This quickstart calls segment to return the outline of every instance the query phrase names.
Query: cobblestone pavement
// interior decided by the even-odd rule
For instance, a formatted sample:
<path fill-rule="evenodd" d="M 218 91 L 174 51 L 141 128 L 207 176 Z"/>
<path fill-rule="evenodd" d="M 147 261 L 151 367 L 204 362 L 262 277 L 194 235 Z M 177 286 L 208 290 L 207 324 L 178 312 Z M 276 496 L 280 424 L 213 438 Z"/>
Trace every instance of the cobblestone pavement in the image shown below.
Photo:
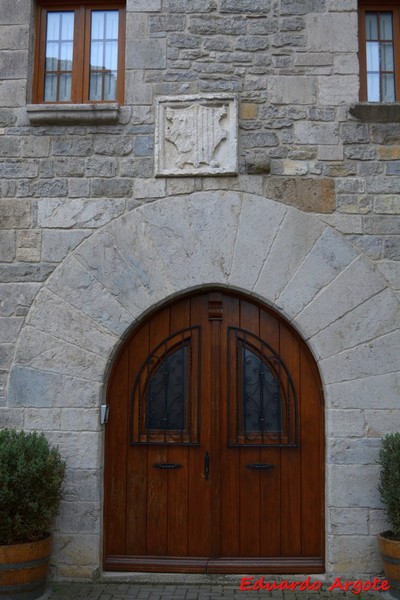
<path fill-rule="evenodd" d="M 279 598 L 285 600 L 305 600 L 309 599 L 320 600 L 358 599 L 365 600 L 391 600 L 391 595 L 374 592 L 362 592 L 357 595 L 335 591 L 329 592 L 325 583 L 319 592 L 307 591 L 283 591 L 279 590 L 273 591 L 239 591 L 240 579 L 237 584 L 223 584 L 215 585 L 209 584 L 177 585 L 130 583 L 53 583 L 48 586 L 46 593 L 41 600 L 129 600 L 133 599 L 142 600 L 228 600 L 254 600 L 258 598 Z"/>

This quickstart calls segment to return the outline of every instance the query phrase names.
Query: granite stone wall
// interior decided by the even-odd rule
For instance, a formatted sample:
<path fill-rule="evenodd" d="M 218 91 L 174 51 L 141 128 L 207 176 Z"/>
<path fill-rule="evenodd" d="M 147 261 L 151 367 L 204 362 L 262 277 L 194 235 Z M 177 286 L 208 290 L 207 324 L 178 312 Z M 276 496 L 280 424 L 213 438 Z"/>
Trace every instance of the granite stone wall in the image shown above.
<path fill-rule="evenodd" d="M 398 107 L 360 106 L 358 77 L 357 0 L 127 0 L 125 105 L 118 109 L 116 122 L 108 124 L 96 114 L 90 123 L 80 110 L 51 113 L 45 106 L 39 118 L 31 102 L 35 4 L 28 0 L 1 0 L 0 27 L 0 426 L 44 430 L 68 458 L 68 492 L 57 525 L 54 577 L 91 577 L 101 565 L 102 431 L 98 417 L 111 364 L 125 334 L 141 316 L 165 300 L 187 290 L 212 284 L 250 292 L 285 316 L 307 341 L 318 363 L 324 387 L 327 443 L 327 573 L 375 574 L 381 569 L 374 535 L 386 525 L 376 489 L 378 440 L 384 433 L 400 429 L 399 380 L 400 200 L 400 131 Z M 239 103 L 239 173 L 237 177 L 154 177 L 155 97 L 217 92 L 237 93 Z"/>

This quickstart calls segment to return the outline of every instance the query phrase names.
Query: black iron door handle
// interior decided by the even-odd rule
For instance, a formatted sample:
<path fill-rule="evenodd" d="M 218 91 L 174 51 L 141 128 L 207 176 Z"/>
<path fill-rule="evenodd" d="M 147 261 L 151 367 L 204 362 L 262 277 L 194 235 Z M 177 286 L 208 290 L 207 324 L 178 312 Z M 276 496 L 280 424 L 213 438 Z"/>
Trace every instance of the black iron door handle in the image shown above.
<path fill-rule="evenodd" d="M 252 469 L 255 470 L 266 470 L 275 467 L 275 465 L 274 464 L 264 463 L 253 463 L 249 464 L 246 464 L 246 468 Z"/>
<path fill-rule="evenodd" d="M 206 451 L 204 458 L 204 479 L 207 480 L 209 479 L 209 475 L 210 459 L 208 451 Z"/>
<path fill-rule="evenodd" d="M 181 464 L 169 463 L 155 463 L 153 466 L 158 469 L 167 469 L 165 470 L 178 469 L 182 467 L 182 465 Z"/>

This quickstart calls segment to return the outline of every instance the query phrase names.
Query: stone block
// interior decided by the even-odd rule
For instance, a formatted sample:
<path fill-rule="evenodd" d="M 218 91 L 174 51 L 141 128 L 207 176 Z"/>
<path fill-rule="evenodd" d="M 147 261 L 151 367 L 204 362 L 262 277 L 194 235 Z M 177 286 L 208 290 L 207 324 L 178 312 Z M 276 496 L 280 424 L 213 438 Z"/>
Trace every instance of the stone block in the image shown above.
<path fill-rule="evenodd" d="M 400 289 L 400 262 L 387 260 L 379 261 L 377 265 L 380 272 L 382 273 L 393 289 L 397 290 Z"/>
<path fill-rule="evenodd" d="M 59 296 L 108 329 L 120 336 L 131 326 L 135 317 L 124 308 L 115 296 L 115 290 L 108 290 L 91 274 L 87 268 L 72 257 L 65 260 L 51 279 L 48 286 L 52 290 Z M 125 279 L 123 270 L 119 276 Z"/>
<path fill-rule="evenodd" d="M 84 200 L 78 199 L 69 199 L 68 201 L 56 198 L 57 199 L 38 199 L 38 225 L 47 228 L 96 228 L 101 226 L 122 213 L 124 209 L 124 200 L 115 199 L 112 201 L 105 199 Z"/>
<path fill-rule="evenodd" d="M 358 50 L 357 29 L 357 12 L 351 13 L 341 13 L 309 14 L 305 16 L 307 30 L 309 43 L 309 51 L 320 51 L 322 47 L 326 52 L 335 52 L 340 53 L 347 52 L 356 54 Z M 340 30 L 340 37 L 336 34 Z"/>
<path fill-rule="evenodd" d="M 0 283 L 0 316 L 16 316 L 17 314 L 26 313 L 40 287 L 40 284 L 30 283 Z"/>
<path fill-rule="evenodd" d="M 385 410 L 380 407 L 377 409 L 370 409 L 365 411 L 365 416 L 367 427 L 367 435 L 371 437 L 380 439 L 388 433 L 395 433 L 399 430 L 400 420 L 400 408 L 389 410 Z"/>
<path fill-rule="evenodd" d="M 369 531 L 370 535 L 377 535 L 382 532 L 386 531 L 390 528 L 387 517 L 384 510 L 369 510 Z"/>
<path fill-rule="evenodd" d="M 236 13 L 261 14 L 269 13 L 271 6 L 270 0 L 221 0 L 220 9 L 220 13 Z"/>
<path fill-rule="evenodd" d="M 266 197 L 294 206 L 304 211 L 310 212 L 329 213 L 334 211 L 335 205 L 334 182 L 328 179 L 321 179 L 290 177 L 271 177 L 265 180 L 265 187 L 264 192 Z"/>
<path fill-rule="evenodd" d="M 376 148 L 369 146 L 346 146 L 344 150 L 344 154 L 346 158 L 353 160 L 366 160 L 370 161 L 376 159 Z"/>
<path fill-rule="evenodd" d="M 97 154 L 114 157 L 117 156 L 126 156 L 130 154 L 133 147 L 132 138 L 127 136 L 116 136 L 108 135 L 106 136 L 99 136 L 95 138 L 94 145 L 94 150 L 95 154 Z"/>
<path fill-rule="evenodd" d="M 397 238 L 388 238 L 383 241 L 382 253 L 382 257 L 386 259 L 400 260 L 400 240 Z"/>
<path fill-rule="evenodd" d="M 101 386 L 85 379 L 80 379 L 42 370 L 16 365 L 11 371 L 9 389 L 9 407 L 30 407 L 35 409 L 44 408 L 52 409 L 56 407 L 76 407 L 89 408 L 98 407 L 100 403 Z"/>
<path fill-rule="evenodd" d="M 73 178 L 68 180 L 69 198 L 86 198 L 90 196 L 90 181 L 86 179 L 81 178 L 77 179 L 78 178 Z"/>
<path fill-rule="evenodd" d="M 361 437 L 365 435 L 366 429 L 364 414 L 364 410 L 348 409 L 344 410 L 340 409 L 329 409 L 327 412 L 327 435 L 333 438 L 339 438 L 343 437 L 348 438 Z"/>
<path fill-rule="evenodd" d="M 149 16 L 149 29 L 150 33 L 163 33 L 173 31 L 183 31 L 185 28 L 185 17 L 178 15 L 170 15 L 166 14 L 161 16 Z M 143 37 L 143 31 L 141 35 L 137 35 L 137 37 Z"/>
<path fill-rule="evenodd" d="M 135 156 L 142 157 L 148 157 L 153 155 L 154 147 L 154 136 L 139 136 L 141 135 L 135 137 L 134 142 L 134 146 L 133 150 Z"/>
<path fill-rule="evenodd" d="M 23 107 L 26 105 L 26 80 L 5 80 L 0 81 L 0 107 L 8 107 L 12 108 Z"/>
<path fill-rule="evenodd" d="M 0 158 L 16 157 L 20 157 L 20 141 L 18 138 L 2 137 L 0 140 Z"/>
<path fill-rule="evenodd" d="M 146 36 L 147 38 L 148 32 L 148 15 L 131 12 L 127 12 L 126 17 L 126 39 L 135 39 Z"/>
<path fill-rule="evenodd" d="M 0 230 L 0 262 L 11 262 L 15 259 L 16 253 L 16 238 L 15 231 L 11 230 Z"/>
<path fill-rule="evenodd" d="M 0 343 L 16 343 L 17 339 L 23 323 L 23 317 L 0 317 Z"/>
<path fill-rule="evenodd" d="M 24 429 L 27 430 L 52 431 L 60 429 L 61 417 L 61 413 L 60 409 L 52 408 L 25 408 L 24 413 Z"/>
<path fill-rule="evenodd" d="M 328 463 L 333 465 L 336 464 L 349 464 L 370 465 L 375 464 L 377 459 L 380 445 L 380 440 L 365 437 L 363 438 L 339 438 L 330 440 L 328 454 Z M 343 412 L 352 412 L 347 410 Z"/>
<path fill-rule="evenodd" d="M 246 133 L 242 134 L 242 144 L 243 148 L 258 148 L 273 147 L 278 146 L 279 142 L 279 138 L 275 133 L 269 132 L 259 132 L 255 133 Z"/>
<path fill-rule="evenodd" d="M 344 123 L 341 127 L 341 138 L 344 144 L 361 144 L 369 142 L 369 133 L 367 124 L 349 123 Z"/>
<path fill-rule="evenodd" d="M 333 75 L 328 77 L 320 77 L 318 80 L 318 100 L 321 105 L 335 106 L 340 105 L 347 105 L 351 102 L 357 102 L 359 93 L 359 79 L 357 75 Z M 357 41 L 357 35 L 353 38 Z"/>
<path fill-rule="evenodd" d="M 18 429 L 19 430 L 23 429 L 23 413 L 21 410 L 11 409 L 6 407 L 0 406 L 0 421 L 2 428 Z"/>
<path fill-rule="evenodd" d="M 268 78 L 268 93 L 269 101 L 274 104 L 293 105 L 305 105 L 315 103 L 316 99 L 316 83 L 314 77 L 306 76 L 281 76 L 273 75 Z"/>
<path fill-rule="evenodd" d="M 23 161 L 10 159 L 11 160 L 6 160 L 0 163 L 0 177 L 15 179 L 24 178 L 35 178 L 38 174 L 38 165 L 34 162 Z"/>
<path fill-rule="evenodd" d="M 101 426 L 100 423 L 100 410 L 98 406 L 94 408 L 66 408 L 61 410 L 61 421 L 60 428 L 65 431 L 99 431 Z"/>
<path fill-rule="evenodd" d="M 398 351 L 400 340 L 400 331 L 392 332 L 360 345 L 343 351 L 338 355 L 327 358 L 320 361 L 320 366 L 325 383 L 335 383 L 352 379 L 369 377 L 369 376 L 385 374 L 398 369 Z"/>
<path fill-rule="evenodd" d="M 166 41 L 162 39 L 142 40 L 128 40 L 126 48 L 126 69 L 166 69 Z"/>
<path fill-rule="evenodd" d="M 28 50 L 29 38 L 29 27 L 26 23 L 22 25 L 11 26 L 9 25 L 0 25 L 0 50 Z"/>
<path fill-rule="evenodd" d="M 26 76 L 28 61 L 28 54 L 27 50 L 2 50 L 0 54 L 0 68 L 2 75 L 2 79 L 5 80 L 9 79 L 11 80 L 22 79 Z"/>
<path fill-rule="evenodd" d="M 391 215 L 389 216 L 372 216 L 364 217 L 364 232 L 368 234 L 398 234 L 400 231 L 400 216 L 395 216 Z"/>
<path fill-rule="evenodd" d="M 161 0 L 127 0 L 127 12 L 136 12 L 141 13 L 141 12 L 145 13 L 150 12 L 159 12 L 161 9 Z"/>
<path fill-rule="evenodd" d="M 40 370 L 50 370 L 55 373 L 72 376 L 81 377 L 94 382 L 101 382 L 104 376 L 107 361 L 99 355 L 84 349 L 71 343 L 63 341 L 48 334 L 31 327 L 25 327 L 20 335 L 20 341 L 16 353 L 16 363 L 20 365 Z"/>
<path fill-rule="evenodd" d="M 198 35 L 212 35 L 219 34 L 240 36 L 246 34 L 246 21 L 244 17 L 226 17 L 224 18 L 212 16 L 203 16 L 190 18 L 188 30 L 191 33 Z M 268 40 L 264 40 L 264 44 L 268 45 Z"/>
<path fill-rule="evenodd" d="M 318 160 L 327 161 L 343 161 L 343 146 L 339 145 L 322 145 L 318 147 Z"/>
<path fill-rule="evenodd" d="M 47 263 L 42 263 L 38 265 L 26 263 L 9 263 L 11 264 L 0 265 L 0 280 L 4 283 L 44 281 L 54 269 L 56 265 L 51 265 Z"/>
<path fill-rule="evenodd" d="M 6 127 L 14 125 L 16 121 L 17 117 L 14 110 L 2 109 L 0 107 L 0 127 Z"/>
<path fill-rule="evenodd" d="M 325 9 L 325 4 L 324 0 L 303 0 L 299 3 L 298 0 L 281 0 L 281 15 L 285 15 L 304 14 L 315 12 L 323 12 Z"/>
<path fill-rule="evenodd" d="M 84 138 L 84 139 L 76 138 L 78 139 L 63 139 L 55 140 L 51 142 L 51 154 L 54 156 L 90 156 L 93 151 L 93 143 L 91 139 Z"/>
<path fill-rule="evenodd" d="M 378 273 L 374 271 L 363 257 L 358 257 L 315 297 L 310 303 L 297 317 L 296 322 L 301 327 L 303 334 L 308 338 L 325 328 L 339 319 L 369 298 L 373 297 L 386 287 L 386 283 Z"/>
<path fill-rule="evenodd" d="M 113 198 L 111 199 L 129 197 L 133 194 L 132 193 L 133 182 L 127 179 L 115 178 L 110 179 L 93 179 L 91 183 L 91 194 L 93 197 L 104 198 Z"/>
<path fill-rule="evenodd" d="M 87 159 L 85 166 L 85 177 L 115 177 L 118 170 L 118 166 L 117 159 L 113 158 L 101 158 L 93 157 Z"/>
<path fill-rule="evenodd" d="M 367 509 L 331 509 L 329 514 L 330 520 L 329 533 L 337 536 L 342 535 L 368 535 L 369 531 L 368 526 L 368 519 L 369 515 Z"/>
<path fill-rule="evenodd" d="M 329 555 L 328 553 L 329 568 L 335 573 L 348 574 L 348 577 L 352 577 L 354 573 L 380 573 L 382 570 L 382 561 L 379 555 L 376 536 L 359 535 L 349 536 L 338 536 L 329 536 L 328 541 Z"/>
<path fill-rule="evenodd" d="M 216 0 L 191 0 L 190 4 L 188 4 L 187 0 L 164 0 L 164 8 L 165 12 L 178 13 L 206 13 L 214 11 L 216 8 Z"/>
<path fill-rule="evenodd" d="M 50 148 L 50 138 L 43 136 L 38 137 L 28 137 L 22 140 L 22 156 L 28 158 L 45 157 L 49 156 Z"/>
<path fill-rule="evenodd" d="M 293 315 L 298 314 L 315 296 L 319 292 L 342 271 L 345 267 L 349 265 L 356 256 L 356 252 L 336 234 L 327 229 L 318 240 L 296 273 L 277 300 L 278 305 L 282 307 L 288 314 Z"/>
<path fill-rule="evenodd" d="M 0 16 L 0 23 L 6 25 L 13 25 L 24 24 L 29 23 L 30 17 L 31 5 L 23 0 L 2 0 L 2 8 Z"/>
<path fill-rule="evenodd" d="M 79 501 L 80 502 L 99 502 L 101 498 L 102 482 L 102 473 L 100 470 L 82 469 L 70 469 L 67 464 L 65 479 L 65 485 L 66 489 L 65 500 L 71 502 Z"/>
<path fill-rule="evenodd" d="M 44 229 L 42 233 L 42 259 L 49 262 L 59 262 L 64 259 L 66 255 L 74 249 L 84 239 L 91 233 L 91 230 L 60 230 Z"/>
<path fill-rule="evenodd" d="M 357 56 L 355 53 L 344 53 L 340 54 L 335 54 L 334 59 L 334 73 L 336 74 L 347 75 L 351 74 L 358 75 L 359 71 L 359 64 Z"/>
<path fill-rule="evenodd" d="M 7 371 L 10 367 L 13 358 L 15 347 L 15 343 L 11 344 L 0 344 L 0 371 Z"/>
<path fill-rule="evenodd" d="M 325 386 L 326 394 L 328 405 L 334 408 L 356 408 L 373 409 L 378 406 L 382 409 L 394 409 L 398 408 L 398 395 L 400 387 L 400 374 L 395 372 L 376 376 L 366 377 L 356 380 L 337 383 Z"/>
<path fill-rule="evenodd" d="M 333 64 L 333 57 L 332 53 L 326 52 L 305 52 L 303 53 L 298 53 L 295 57 L 295 66 L 319 67 L 322 66 L 329 66 Z"/>
<path fill-rule="evenodd" d="M 99 503 L 73 501 L 75 502 L 68 502 L 62 501 L 60 507 L 60 511 L 55 523 L 55 527 L 59 532 L 64 533 L 95 534 L 100 534 L 100 528 L 101 508 Z"/>
<path fill-rule="evenodd" d="M 48 290 L 44 289 L 39 294 L 26 322 L 37 329 L 64 340 L 65 341 L 90 351 L 105 358 L 109 356 L 113 347 L 117 345 L 119 339 L 100 325 L 65 302 Z"/>
<path fill-rule="evenodd" d="M 326 123 L 304 122 L 296 122 L 294 125 L 294 131 L 295 141 L 299 144 L 307 144 L 332 145 L 338 143 L 339 140 L 338 135 L 338 127 L 336 123 Z"/>
<path fill-rule="evenodd" d="M 66 534 L 58 533 L 54 538 L 52 561 L 56 564 L 69 565 L 73 568 L 67 571 L 70 578 L 82 576 L 82 568 L 86 565 L 91 565 L 95 566 L 100 564 L 100 550 L 101 546 L 99 534 Z M 83 571 L 86 575 L 88 578 L 88 571 Z"/>
<path fill-rule="evenodd" d="M 380 123 L 371 125 L 370 130 L 371 141 L 377 144 L 389 145 L 393 144 L 396 145 L 395 152 L 399 151 L 398 150 L 398 146 L 400 143 L 400 124 L 396 123 Z M 390 157 L 390 150 L 385 150 L 386 154 L 389 159 Z"/>
<path fill-rule="evenodd" d="M 400 146 L 398 145 L 392 145 L 388 146 L 377 146 L 376 148 L 378 153 L 378 157 L 383 160 L 396 160 L 400 159 Z M 399 138 L 400 140 L 400 135 Z"/>
<path fill-rule="evenodd" d="M 332 215 L 325 215 L 321 216 L 321 220 L 335 228 L 338 231 L 345 234 L 362 234 L 363 227 L 362 222 L 362 215 L 342 215 L 337 213 Z"/>
<path fill-rule="evenodd" d="M 0 203 L 0 229 L 19 229 L 29 227 L 31 223 L 31 204 L 30 200 L 21 200 L 7 199 L 3 198 Z"/>
<path fill-rule="evenodd" d="M 381 508 L 381 504 L 377 487 L 379 472 L 379 465 L 332 465 L 328 467 L 330 496 L 329 501 L 330 506 L 334 508 Z"/>
<path fill-rule="evenodd" d="M 158 180 L 137 177 L 139 178 L 135 178 L 134 185 L 134 190 L 133 194 L 135 198 L 144 200 L 148 199 L 165 197 L 166 192 L 165 189 L 166 183 L 165 179 L 156 179 Z"/>
<path fill-rule="evenodd" d="M 229 281 L 231 285 L 251 290 L 263 267 L 276 234 L 286 214 L 287 210 L 285 206 L 260 198 L 249 195 L 244 195 L 242 205 L 238 231 L 236 239 Z M 248 235 L 251 230 L 254 236 L 262 241 L 255 252 L 253 237 Z"/>

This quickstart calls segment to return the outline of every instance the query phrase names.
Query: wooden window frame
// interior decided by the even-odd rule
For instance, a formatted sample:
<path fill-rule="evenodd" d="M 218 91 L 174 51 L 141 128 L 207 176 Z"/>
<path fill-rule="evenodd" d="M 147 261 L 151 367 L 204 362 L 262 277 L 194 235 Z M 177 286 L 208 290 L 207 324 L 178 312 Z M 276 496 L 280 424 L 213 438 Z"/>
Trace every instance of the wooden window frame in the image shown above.
<path fill-rule="evenodd" d="M 38 104 L 57 104 L 61 105 L 76 104 L 109 104 L 113 101 L 123 105 L 124 99 L 125 57 L 125 37 L 126 21 L 125 0 L 85 0 L 85 2 L 57 0 L 39 0 L 37 4 L 36 35 L 36 41 L 34 65 L 33 90 L 33 103 Z M 118 37 L 118 58 L 116 96 L 115 100 L 89 100 L 89 91 L 90 43 L 90 18 L 92 10 L 119 10 Z M 61 101 L 44 101 L 44 94 L 46 34 L 47 13 L 52 11 L 74 12 L 74 31 L 71 99 L 65 102 Z"/>
<path fill-rule="evenodd" d="M 391 12 L 393 16 L 393 34 L 394 56 L 395 90 L 395 102 L 400 101 L 400 5 L 398 0 L 385 0 L 382 2 L 375 0 L 359 0 L 358 10 L 359 24 L 359 52 L 360 74 L 360 101 L 364 102 L 368 102 L 367 77 L 366 48 L 365 12 Z M 382 103 L 381 99 L 379 102 Z"/>

